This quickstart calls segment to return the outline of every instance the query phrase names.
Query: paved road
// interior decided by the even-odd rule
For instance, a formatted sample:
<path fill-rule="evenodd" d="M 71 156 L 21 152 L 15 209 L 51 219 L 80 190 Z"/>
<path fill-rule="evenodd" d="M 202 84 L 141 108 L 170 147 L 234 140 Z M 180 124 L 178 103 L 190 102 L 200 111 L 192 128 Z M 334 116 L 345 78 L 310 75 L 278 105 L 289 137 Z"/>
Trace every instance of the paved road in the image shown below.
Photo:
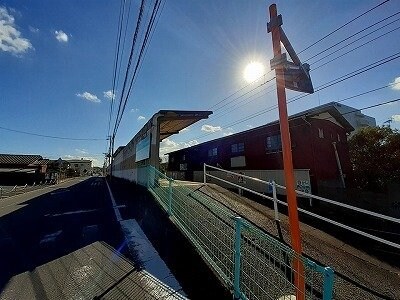
<path fill-rule="evenodd" d="M 0 284 L 3 296 L 12 277 L 35 269 L 61 257 L 80 249 L 96 241 L 100 241 L 117 248 L 121 244 L 122 238 L 119 233 L 119 228 L 115 220 L 103 178 L 91 178 L 86 180 L 78 178 L 69 182 L 1 200 L 0 207 L 0 263 L 1 267 Z M 57 270 L 53 276 L 57 276 L 62 271 Z"/>
<path fill-rule="evenodd" d="M 0 203 L 0 299 L 137 299 L 184 299 L 176 291 L 163 284 L 151 274 L 130 260 L 125 241 L 121 234 L 120 225 L 116 220 L 104 178 L 75 179 L 60 185 L 4 199 Z"/>
<path fill-rule="evenodd" d="M 0 300 L 11 299 L 181 299 L 180 291 L 175 291 L 161 282 L 141 266 L 144 264 L 136 258 L 142 255 L 129 254 L 128 243 L 122 234 L 121 227 L 115 216 L 114 209 L 105 180 L 100 176 L 90 178 L 77 178 L 56 186 L 52 186 L 0 200 Z M 143 191 L 131 186 L 118 185 L 115 181 L 111 186 L 123 220 L 136 220 L 144 229 L 162 257 L 168 257 L 169 267 L 179 272 L 178 280 L 184 282 L 184 291 L 188 290 L 189 297 L 193 299 L 203 299 L 204 294 L 208 296 L 226 294 L 215 278 L 210 278 L 205 266 L 199 266 L 190 254 L 193 250 L 184 246 L 185 242 L 171 230 L 165 231 L 169 222 L 158 210 L 153 199 L 149 201 Z M 217 296 L 219 300 L 225 297 Z"/>

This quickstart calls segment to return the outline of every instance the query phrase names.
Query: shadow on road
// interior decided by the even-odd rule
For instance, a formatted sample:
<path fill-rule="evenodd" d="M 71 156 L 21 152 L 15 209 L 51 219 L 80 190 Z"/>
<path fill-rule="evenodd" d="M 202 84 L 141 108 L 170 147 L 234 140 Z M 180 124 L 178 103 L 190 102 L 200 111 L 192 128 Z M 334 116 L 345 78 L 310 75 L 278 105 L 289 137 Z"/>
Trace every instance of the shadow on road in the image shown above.
<path fill-rule="evenodd" d="M 40 266 L 43 266 L 52 261 L 56 260 L 97 241 L 107 244 L 118 252 L 124 254 L 123 239 L 120 234 L 119 225 L 115 220 L 103 178 L 91 178 L 66 188 L 60 188 L 38 197 L 31 199 L 20 201 L 9 198 L 6 205 L 0 206 L 0 264 L 1 268 L 0 277 L 0 290 L 4 292 L 7 285 L 15 281 L 14 276 L 26 272 L 32 274 L 31 279 L 40 275 L 36 272 Z M 32 282 L 44 284 L 47 279 L 43 277 L 38 280 L 32 280 Z M 52 271 L 52 276 L 56 277 L 63 272 L 56 269 Z M 21 281 L 22 289 L 24 284 Z"/>

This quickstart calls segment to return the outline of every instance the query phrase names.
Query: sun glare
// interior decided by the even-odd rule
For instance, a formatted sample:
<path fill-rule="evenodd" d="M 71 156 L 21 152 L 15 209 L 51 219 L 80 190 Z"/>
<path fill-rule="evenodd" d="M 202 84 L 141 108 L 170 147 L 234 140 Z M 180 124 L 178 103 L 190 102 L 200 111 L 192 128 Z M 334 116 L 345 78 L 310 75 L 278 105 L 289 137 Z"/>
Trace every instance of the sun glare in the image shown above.
<path fill-rule="evenodd" d="M 253 61 L 254 62 L 250 62 L 246 67 L 244 71 L 244 79 L 249 83 L 253 82 L 263 76 L 265 72 L 263 64 L 259 62 Z"/>

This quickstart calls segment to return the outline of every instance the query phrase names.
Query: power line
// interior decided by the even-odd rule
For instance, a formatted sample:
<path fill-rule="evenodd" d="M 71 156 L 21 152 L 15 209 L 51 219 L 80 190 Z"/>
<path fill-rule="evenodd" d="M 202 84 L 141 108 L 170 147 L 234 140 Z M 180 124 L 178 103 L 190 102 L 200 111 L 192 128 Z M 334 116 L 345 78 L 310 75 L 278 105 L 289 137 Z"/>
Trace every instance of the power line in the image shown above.
<path fill-rule="evenodd" d="M 360 45 L 338 56 L 316 67 L 309 71 L 313 71 L 318 69 L 340 58 L 362 47 L 384 36 L 396 30 L 400 29 L 400 27 L 398 27 L 394 29 L 379 36 Z"/>
<path fill-rule="evenodd" d="M 323 84 L 316 88 L 315 91 L 316 92 L 323 90 L 344 81 L 373 69 L 389 62 L 396 59 L 400 58 L 400 52 L 398 52 L 394 54 L 389 56 L 370 64 L 351 72 Z M 293 97 L 288 99 L 288 103 L 294 102 L 300 99 L 310 96 L 310 94 L 304 94 L 302 95 Z"/>
<path fill-rule="evenodd" d="M 365 110 L 377 107 L 394 103 L 400 101 L 400 98 L 396 99 L 395 99 L 379 103 L 364 107 L 360 108 L 356 108 L 343 113 L 340 113 L 342 116 Z M 322 118 L 318 118 L 318 120 L 331 120 L 332 118 L 332 116 L 328 117 Z M 289 127 L 291 128 L 294 128 L 299 126 L 303 126 L 305 124 L 301 124 L 297 125 L 293 125 Z M 294 120 L 301 118 L 303 116 L 300 116 L 295 118 L 289 119 L 291 120 L 289 121 Z M 338 102 L 342 102 L 344 101 L 340 101 Z M 272 123 L 271 126 L 273 125 Z"/>
<path fill-rule="evenodd" d="M 217 118 L 213 118 L 213 121 L 217 120 L 231 112 L 247 104 L 268 94 L 275 91 L 277 86 L 273 85 L 268 86 L 273 88 L 267 90 L 268 87 L 246 98 L 238 102 L 237 104 L 242 103 L 241 105 L 236 106 L 236 105 L 231 108 L 230 110 L 224 111 L 224 112 L 221 116 L 221 114 L 216 115 L 218 116 Z M 253 97 L 260 93 L 264 93 L 254 98 Z M 248 101 L 245 100 L 250 100 Z"/>
<path fill-rule="evenodd" d="M 163 1 L 161 0 L 162 4 L 161 9 L 158 15 L 159 16 L 156 16 L 157 21 L 155 21 L 155 28 L 157 28 L 159 21 L 165 5 L 166 1 L 166 0 Z M 155 30 L 153 30 L 150 34 L 149 42 L 148 43 L 150 44 L 152 40 Z M 148 48 L 149 47 L 146 47 L 144 53 L 142 62 L 143 61 L 144 61 L 147 54 Z M 138 72 L 140 72 L 143 65 L 141 61 Z"/>
<path fill-rule="evenodd" d="M 111 120 L 114 101 L 115 96 L 115 88 L 117 72 L 117 68 L 118 64 L 120 49 L 120 44 L 122 31 L 122 27 L 124 14 L 126 0 L 121 0 L 119 17 L 117 33 L 116 47 L 114 60 L 114 64 L 112 80 L 112 87 L 111 91 L 112 91 L 109 114 L 108 129 L 108 135 L 110 135 Z"/>
<path fill-rule="evenodd" d="M 223 112 L 222 114 L 218 113 L 212 116 L 212 121 L 215 121 L 222 118 L 222 117 L 239 108 L 246 104 L 250 103 L 250 102 L 260 98 L 274 91 L 275 89 L 275 82 L 274 84 L 267 86 L 263 89 L 243 99 L 229 109 Z M 198 127 L 203 124 L 209 121 L 209 119 L 205 119 L 195 124 L 198 126 Z M 254 98 L 253 97 L 261 93 L 262 93 L 264 93 L 263 94 Z M 242 96 L 235 98 L 237 99 L 241 98 L 243 95 Z M 257 88 L 261 87 L 263 85 L 259 85 Z M 269 87 L 273 87 L 273 89 L 268 89 Z M 242 104 L 237 106 L 238 103 L 242 103 Z M 250 100 L 251 101 L 246 101 L 246 100 Z"/>
<path fill-rule="evenodd" d="M 394 54 L 377 61 L 351 72 L 337 78 L 326 83 L 321 85 L 315 89 L 316 92 L 330 87 L 344 81 L 380 66 L 400 57 L 400 51 Z M 276 105 L 269 107 L 256 113 L 251 114 L 248 116 L 237 121 L 223 126 L 228 127 L 234 126 L 254 118 L 276 109 L 279 106 Z M 302 94 L 304 95 L 294 97 L 288 99 L 287 103 L 291 103 L 306 97 L 311 94 Z M 215 133 L 213 132 L 201 136 L 196 138 L 201 138 L 209 135 Z"/>
<path fill-rule="evenodd" d="M 272 72 L 274 70 L 270 70 L 253 81 L 249 83 L 241 88 L 237 90 L 228 96 L 219 101 L 215 104 L 207 109 L 207 110 L 211 110 L 213 108 L 217 106 L 221 103 L 225 101 L 235 95 L 239 92 L 253 84 L 259 80 L 260 78 L 265 76 Z"/>
<path fill-rule="evenodd" d="M 146 32 L 141 46 L 140 52 L 136 61 L 135 67 L 133 73 L 130 80 L 129 87 L 126 93 L 125 92 L 126 85 L 128 77 L 128 70 L 127 71 L 124 82 L 123 92 L 121 95 L 119 110 L 115 123 L 113 136 L 115 136 L 120 124 L 129 97 L 134 83 L 136 79 L 138 71 L 141 66 L 143 60 L 144 54 L 148 44 L 150 36 L 152 36 L 154 25 L 157 18 L 161 3 L 161 0 L 157 0 L 154 4 L 151 16 L 147 26 Z M 139 27 L 136 27 L 135 34 L 136 38 L 139 31 Z M 131 49 L 131 54 L 133 54 L 134 43 L 137 44 L 135 40 Z M 130 59 L 127 69 L 129 69 L 131 62 L 132 55 Z M 140 17 L 143 13 L 141 11 Z M 140 22 L 138 22 L 139 26 L 140 26 Z"/>
<path fill-rule="evenodd" d="M 256 90 L 275 79 L 275 77 L 272 78 L 265 82 L 256 86 L 250 90 L 243 94 L 237 97 L 232 99 L 232 100 L 220 107 L 219 107 L 212 112 L 214 112 L 218 111 L 227 105 L 231 104 L 231 103 Z M 276 84 L 274 82 L 273 84 L 265 87 L 265 88 L 242 100 L 237 103 L 239 103 L 246 100 L 251 98 L 260 93 L 266 90 L 267 88 L 272 86 Z M 210 119 L 205 119 L 198 122 L 197 122 L 195 126 L 199 126 L 203 124 L 209 120 Z M 218 113 L 211 116 L 212 120 L 215 120 L 220 118 L 220 114 Z M 218 116 L 218 118 L 215 118 L 215 116 Z M 226 113 L 222 114 L 225 115 Z M 255 98 L 256 99 L 260 97 Z M 227 99 L 226 97 L 225 100 Z"/>
<path fill-rule="evenodd" d="M 397 58 L 392 56 L 379 61 L 347 74 L 321 86 L 319 90 L 327 88 L 334 85 L 370 70 Z M 375 9 L 388 2 L 390 0 L 386 0 L 370 9 L 341 26 L 336 29 L 323 37 L 306 48 L 299 52 L 300 54 L 334 33 L 348 25 L 363 16 L 367 14 Z M 274 110 L 278 106 L 273 106 L 262 111 L 250 115 L 235 122 L 223 126 L 228 127 L 241 123 L 270 111 Z M 365 28 L 328 48 L 313 57 L 319 55 L 360 33 L 390 18 L 398 14 L 399 12 L 388 17 Z M 218 102 L 211 107 L 212 108 L 246 88 L 248 86 L 245 86 L 227 97 Z M 399 19 L 394 21 L 379 28 L 378 30 L 383 28 L 393 23 Z M 301 97 L 292 99 L 291 103 L 292 102 L 309 95 L 306 95 Z M 363 36 L 363 38 L 377 31 L 377 30 Z M 363 45 L 357 47 L 357 49 L 371 42 L 369 41 Z M 209 133 L 199 137 L 200 138 L 214 133 Z M 364 92 L 359 95 L 364 95 L 368 92 Z M 380 88 L 369 91 L 371 92 L 380 89 Z M 245 95 L 243 95 L 236 98 L 237 99 Z M 357 96 L 353 96 L 349 98 L 354 98 Z M 356 49 L 352 49 L 349 53 L 354 50 Z M 231 100 L 228 104 L 233 102 Z M 344 56 L 345 54 L 340 55 Z M 385 35 L 389 33 L 385 33 Z M 376 40 L 377 38 L 373 39 Z M 335 58 L 338 59 L 339 57 Z"/>
<path fill-rule="evenodd" d="M 216 111 L 221 109 L 226 106 L 248 94 L 257 89 L 261 87 L 275 79 L 276 78 L 275 76 L 270 79 L 266 81 L 265 82 L 258 85 L 252 89 L 248 91 L 240 96 L 235 98 L 221 106 L 214 110 Z"/>
<path fill-rule="evenodd" d="M 335 32 L 346 26 L 352 22 L 366 14 L 384 4 L 390 0 L 387 0 L 374 7 L 360 15 L 348 22 L 339 27 L 335 30 L 320 39 L 316 42 L 310 45 L 301 51 L 300 50 L 299 54 L 310 48 L 316 44 L 317 43 L 323 40 L 334 33 Z M 377 22 L 347 38 L 334 45 L 318 54 L 317 55 L 321 54 L 322 53 L 352 37 L 386 20 L 400 13 L 400 12 L 398 12 L 384 19 Z M 209 108 L 207 109 L 210 110 L 215 107 L 219 104 L 225 101 L 238 93 L 249 86 L 255 82 L 252 82 L 229 95 L 229 96 L 221 100 Z M 265 76 L 274 70 L 270 70 L 270 71 L 259 77 Z M 260 79 L 256 79 L 255 81 L 259 80 Z"/>
<path fill-rule="evenodd" d="M 400 14 L 400 12 L 397 12 L 373 24 L 368 26 L 357 32 L 347 37 L 325 49 L 310 57 L 305 60 L 302 61 L 306 62 L 318 56 L 335 47 L 346 41 L 359 34 L 391 18 L 396 15 Z M 356 40 L 351 43 L 353 43 L 383 28 L 388 26 L 393 23 L 399 20 L 399 18 L 382 26 L 373 31 L 370 32 Z M 351 44 L 346 44 L 349 45 Z"/>
<path fill-rule="evenodd" d="M 354 110 L 343 113 L 340 114 L 343 115 L 344 115 L 360 111 L 378 107 L 381 106 L 390 104 L 395 103 L 400 101 L 400 98 L 396 98 L 398 99 L 395 99 L 387 101 L 372 105 L 368 106 L 358 109 L 354 109 Z M 273 126 L 274 126 L 277 124 L 274 122 L 270 124 L 262 125 L 262 126 L 266 128 Z M 289 121 L 290 121 L 301 118 L 305 115 L 294 118 L 290 118 L 289 116 Z M 329 117 L 325 118 L 319 118 L 319 120 L 328 120 L 332 118 L 333 117 Z M 213 134 L 214 132 L 203 135 L 204 136 L 199 137 L 199 138 Z M 292 128 L 299 126 L 302 126 L 303 124 L 299 125 L 295 125 L 289 127 Z M 233 125 L 225 125 L 228 126 L 235 126 Z M 338 102 L 344 102 L 342 101 L 335 101 Z M 351 98 L 355 98 L 353 97 L 349 97 L 349 99 Z M 189 142 L 185 142 L 186 144 Z M 220 138 L 215 138 L 218 139 Z"/>
<path fill-rule="evenodd" d="M 107 139 L 91 138 L 75 138 L 58 136 L 46 135 L 29 132 L 13 129 L 10 128 L 0 127 L 1 131 L 2 130 L 19 133 L 29 135 L 47 138 L 58 139 L 63 140 L 82 141 L 104 141 Z"/>
<path fill-rule="evenodd" d="M 349 53 L 350 52 L 367 44 L 374 40 L 375 40 L 391 32 L 400 28 L 399 26 L 398 28 L 397 28 L 378 37 L 359 46 L 343 54 L 336 58 L 331 60 L 324 64 L 319 66 L 318 67 L 311 70 L 315 70 Z M 244 96 L 250 92 L 262 86 L 263 84 L 260 85 L 242 95 L 237 97 L 220 107 L 215 110 L 218 110 Z M 335 84 L 360 74 L 366 71 L 370 70 L 370 68 L 357 73 L 352 75 L 347 78 L 340 80 L 336 79 L 337 82 L 333 83 Z M 223 116 L 232 111 L 236 109 L 232 109 L 228 111 L 221 115 L 218 114 L 218 118 L 212 118 L 213 121 L 219 119 Z M 288 103 L 296 101 L 299 99 L 309 96 L 309 94 L 303 94 L 305 95 L 294 97 L 297 98 L 293 100 L 288 102 Z M 320 91 L 332 85 L 328 85 L 326 86 L 321 86 L 314 91 Z M 256 93 L 245 99 L 249 99 L 263 91 L 259 91 L 261 92 Z M 197 124 L 197 125 L 201 125 L 208 121 L 207 120 L 203 120 L 203 121 Z M 243 89 L 243 88 L 233 93 L 235 94 L 239 91 Z M 257 99 L 262 96 L 260 96 L 253 99 L 253 100 Z M 373 67 L 371 68 L 374 68 L 380 65 L 382 64 L 380 64 Z M 277 108 L 274 105 L 273 109 Z M 270 111 L 269 109 L 266 111 Z M 393 58 L 396 59 L 397 57 Z M 227 98 L 223 99 L 226 100 Z"/>
<path fill-rule="evenodd" d="M 300 54 L 317 44 L 333 34 L 343 28 L 355 21 L 363 16 L 376 9 L 384 4 L 385 4 L 390 1 L 388 0 L 386 0 L 366 11 L 349 21 L 332 31 L 321 38 L 307 47 L 297 53 Z"/>
<path fill-rule="evenodd" d="M 115 51 L 114 62 L 112 81 L 111 95 L 109 113 L 108 123 L 107 136 L 110 136 L 111 124 L 111 123 L 113 112 L 115 97 L 116 92 L 115 91 L 117 76 L 118 62 L 119 60 L 120 46 L 122 30 L 122 27 L 124 15 L 126 0 L 121 0 L 120 5 L 120 11 L 118 23 L 117 36 Z M 112 151 L 112 140 L 110 137 L 109 144 L 109 149 L 108 153 Z M 122 50 L 123 51 L 123 50 L 125 42 L 125 37 L 124 35 L 124 40 Z M 123 52 L 122 52 L 120 57 L 122 57 Z M 125 33 L 126 35 L 126 27 L 125 29 Z"/>
<path fill-rule="evenodd" d="M 320 52 L 306 60 L 307 61 L 325 52 L 334 47 L 374 26 L 383 22 L 399 14 L 400 12 L 397 12 L 361 30 Z M 396 28 L 377 37 L 337 57 L 311 70 L 315 70 L 332 62 L 337 59 L 346 55 L 378 39 L 398 29 L 400 28 Z M 352 20 L 353 21 L 348 22 L 326 36 L 319 40 L 322 40 L 331 34 L 342 28 L 346 26 L 355 20 L 378 7 L 383 4 L 390 0 L 387 0 L 365 12 Z M 224 98 L 209 108 L 209 110 L 217 106 L 221 103 L 232 97 L 252 84 L 253 82 L 236 91 L 228 96 L 229 97 Z M 385 27 L 386 27 L 400 19 L 396 19 L 396 20 L 384 25 L 354 41 L 339 49 L 340 50 L 373 33 Z M 242 95 L 237 97 L 225 104 L 219 107 L 215 111 L 220 109 L 242 97 L 255 89 L 252 90 Z M 313 63 L 318 62 L 323 59 L 335 53 L 334 52 L 329 55 Z M 264 76 L 268 74 L 274 70 L 270 70 L 270 71 L 260 77 Z M 306 48 L 314 46 L 312 44 Z M 306 50 L 305 48 L 301 53 Z M 256 79 L 255 81 L 260 80 Z M 259 88 L 260 86 L 255 87 Z M 205 121 L 201 122 L 204 123 Z"/>
<path fill-rule="evenodd" d="M 145 1 L 143 0 L 141 2 L 141 3 L 137 21 L 136 22 L 136 26 L 135 31 L 133 36 L 131 48 L 127 66 L 125 73 L 125 76 L 122 89 L 118 107 L 113 133 L 113 138 L 115 137 L 118 120 L 122 106 L 122 103 L 128 78 L 129 72 L 131 65 L 135 47 L 139 31 L 145 5 Z"/>
<path fill-rule="evenodd" d="M 242 123 L 249 120 L 266 113 L 274 110 L 277 109 L 277 105 L 274 105 L 259 112 L 251 114 L 250 115 L 236 121 L 228 124 L 222 125 L 222 127 L 231 127 Z M 381 90 L 385 88 L 391 87 L 395 85 L 397 83 L 392 83 L 387 85 L 372 89 L 361 93 L 344 98 L 340 100 L 335 101 L 335 102 L 340 103 L 352 99 Z M 216 133 L 214 132 L 210 132 L 212 133 L 207 133 L 198 137 L 193 138 L 195 139 L 199 139 L 210 135 Z"/>
<path fill-rule="evenodd" d="M 400 29 L 400 26 L 397 27 L 378 36 L 354 48 L 323 64 L 318 67 L 319 68 L 343 56 L 372 42 L 377 40 L 382 37 L 387 35 L 395 31 Z M 314 64 L 334 54 L 338 51 L 342 50 L 347 47 L 363 38 L 367 36 L 367 35 L 362 37 L 338 49 L 333 52 L 328 54 L 321 58 L 313 62 L 313 64 Z M 372 32 L 368 34 L 368 35 L 371 34 L 375 32 L 375 31 Z M 393 22 L 400 20 L 400 18 L 396 20 Z M 315 67 L 314 70 L 316 69 Z"/>
<path fill-rule="evenodd" d="M 124 112 L 126 107 L 127 102 L 129 97 L 134 83 L 136 79 L 139 68 L 142 62 L 142 58 L 149 41 L 149 38 L 153 30 L 155 21 L 161 4 L 161 0 L 157 0 L 154 5 L 151 17 L 149 22 L 147 26 L 146 33 L 141 48 L 136 64 L 133 75 L 131 78 L 130 84 L 127 92 L 125 98 L 122 108 L 118 123 L 116 123 L 115 132 L 115 134 L 118 129 Z"/>

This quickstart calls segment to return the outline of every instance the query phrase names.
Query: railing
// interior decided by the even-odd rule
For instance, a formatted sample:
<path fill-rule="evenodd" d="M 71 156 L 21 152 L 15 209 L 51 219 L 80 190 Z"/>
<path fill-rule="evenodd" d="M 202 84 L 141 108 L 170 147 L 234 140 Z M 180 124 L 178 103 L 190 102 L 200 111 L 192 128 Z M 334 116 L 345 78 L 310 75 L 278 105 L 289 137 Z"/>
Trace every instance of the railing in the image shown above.
<path fill-rule="evenodd" d="M 332 300 L 333 279 L 334 275 L 332 268 L 322 266 L 302 256 L 297 255 L 291 248 L 262 231 L 246 220 L 236 215 L 235 213 L 204 195 L 196 191 L 193 185 L 187 185 L 183 182 L 175 181 L 150 166 L 146 168 L 147 176 L 147 187 L 172 220 L 192 243 L 219 278 L 232 292 L 236 299 L 278 299 L 283 296 L 296 295 L 295 278 L 299 276 L 292 267 L 294 261 L 300 262 L 304 269 L 305 294 L 299 298 Z"/>
<path fill-rule="evenodd" d="M 204 165 L 204 183 L 207 183 L 207 177 L 217 180 L 238 188 L 239 189 L 249 192 L 266 199 L 273 201 L 275 214 L 275 219 L 279 221 L 278 203 L 287 206 L 286 202 L 282 201 L 277 198 L 277 189 L 286 190 L 286 187 L 275 183 L 274 181 L 270 182 L 248 176 L 205 164 Z M 207 168 L 224 172 L 228 174 L 256 181 L 271 187 L 272 193 L 272 197 L 252 190 L 240 185 L 233 183 L 229 181 L 207 173 Z M 360 208 L 315 195 L 296 190 L 296 194 L 306 198 L 319 200 L 333 205 L 351 210 L 383 220 L 400 224 L 400 219 L 370 211 Z M 400 249 L 400 245 L 396 243 L 371 234 L 339 222 L 298 207 L 298 211 L 318 219 L 329 223 L 352 232 L 395 248 Z"/>
<path fill-rule="evenodd" d="M 30 187 L 28 184 L 21 186 L 16 185 L 12 187 L 7 188 L 0 186 L 0 199 L 7 197 L 13 196 L 27 192 L 50 184 L 54 184 L 57 182 L 54 180 L 47 180 L 45 181 L 41 181 L 37 185 L 35 181 Z"/>

